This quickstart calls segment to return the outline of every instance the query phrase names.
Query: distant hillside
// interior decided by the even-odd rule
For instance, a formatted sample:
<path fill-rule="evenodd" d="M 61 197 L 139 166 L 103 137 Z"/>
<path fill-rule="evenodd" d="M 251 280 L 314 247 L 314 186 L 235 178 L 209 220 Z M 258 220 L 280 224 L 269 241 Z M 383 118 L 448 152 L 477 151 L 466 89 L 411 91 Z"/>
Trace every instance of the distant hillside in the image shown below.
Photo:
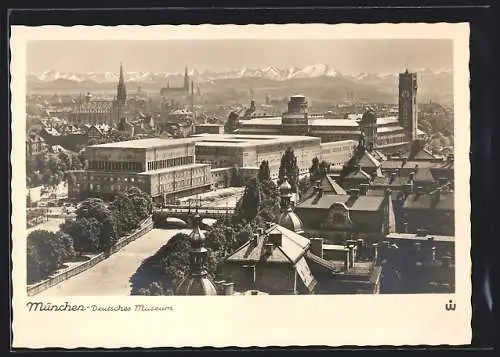
<path fill-rule="evenodd" d="M 321 64 L 317 64 L 298 68 L 290 68 L 282 69 L 272 66 L 260 69 L 245 69 L 217 72 L 206 71 L 200 72 L 193 70 L 189 72 L 190 77 L 204 94 L 230 91 L 247 93 L 251 91 L 257 96 L 265 93 L 275 97 L 287 96 L 296 93 L 302 93 L 314 100 L 323 100 L 336 101 L 346 98 L 348 91 L 352 93 L 355 99 L 393 103 L 397 101 L 398 73 L 363 73 L 347 75 Z M 51 93 L 108 92 L 116 90 L 117 73 L 106 72 L 102 73 L 67 73 L 52 71 L 47 71 L 38 76 L 27 75 L 27 93 Z M 450 101 L 453 97 L 453 73 L 449 71 L 432 72 L 426 69 L 416 70 L 419 86 L 419 101 Z M 178 73 L 128 72 L 125 75 L 128 90 L 133 91 L 140 86 L 142 90 L 158 94 L 161 88 L 168 83 L 172 86 L 181 86 L 183 82 L 183 75 Z"/>

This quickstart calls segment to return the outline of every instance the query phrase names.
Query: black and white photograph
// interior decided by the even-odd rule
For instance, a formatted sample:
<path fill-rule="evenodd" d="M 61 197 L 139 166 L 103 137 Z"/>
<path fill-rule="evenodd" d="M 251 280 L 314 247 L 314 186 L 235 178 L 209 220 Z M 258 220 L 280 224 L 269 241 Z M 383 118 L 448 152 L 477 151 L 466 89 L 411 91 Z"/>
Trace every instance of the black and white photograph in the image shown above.
<path fill-rule="evenodd" d="M 255 29 L 238 26 L 191 26 L 185 31 L 169 28 L 152 33 L 135 28 L 99 38 L 99 29 L 88 28 L 87 36 L 78 38 L 72 28 L 28 29 L 17 65 L 11 67 L 21 91 L 13 91 L 15 132 L 20 138 L 12 155 L 20 170 L 14 171 L 12 186 L 18 191 L 14 242 L 15 290 L 22 298 L 23 319 L 69 318 L 65 310 L 89 319 L 130 312 L 120 323 L 141 314 L 166 320 L 183 313 L 194 303 L 199 314 L 205 301 L 227 307 L 223 312 L 207 306 L 212 315 L 226 320 L 245 304 L 251 311 L 272 300 L 271 309 L 304 309 L 311 309 L 310 320 L 336 305 L 350 306 L 343 314 L 363 325 L 368 311 L 382 301 L 389 310 L 434 298 L 436 309 L 425 323 L 428 329 L 440 329 L 438 313 L 449 318 L 441 324 L 463 324 L 456 336 L 467 336 L 467 307 L 456 305 L 470 301 L 470 246 L 468 150 L 468 89 L 456 85 L 468 80 L 468 52 L 463 54 L 452 24 L 448 36 L 431 36 L 433 30 L 424 24 L 402 27 L 397 36 L 383 36 L 382 25 L 350 26 L 361 31 L 344 31 L 336 25 L 325 25 L 322 36 L 300 24 L 285 31 L 286 25 Z M 467 26 L 457 33 L 467 42 Z"/>

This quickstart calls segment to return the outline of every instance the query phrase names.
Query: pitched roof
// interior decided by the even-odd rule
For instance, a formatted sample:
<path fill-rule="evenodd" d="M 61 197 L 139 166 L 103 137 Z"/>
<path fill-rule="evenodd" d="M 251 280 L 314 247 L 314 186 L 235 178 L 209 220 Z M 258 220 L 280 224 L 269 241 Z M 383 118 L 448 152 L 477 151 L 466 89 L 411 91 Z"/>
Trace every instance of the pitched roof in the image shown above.
<path fill-rule="evenodd" d="M 80 103 L 74 106 L 72 112 L 76 114 L 81 113 L 110 113 L 113 109 L 113 101 L 96 100 Z"/>
<path fill-rule="evenodd" d="M 438 197 L 435 193 L 425 194 L 410 194 L 406 199 L 402 208 L 411 210 L 415 209 L 417 210 L 426 209 L 449 211 L 454 211 L 454 194 L 451 192 L 441 192 Z"/>
<path fill-rule="evenodd" d="M 320 186 L 319 186 L 322 190 L 324 192 L 332 193 L 341 195 L 345 195 L 347 194 L 345 190 L 331 177 L 328 175 L 321 177 L 320 182 Z M 305 195 L 306 197 L 314 194 L 315 190 L 315 189 L 314 185 L 313 187 L 309 188 Z"/>
<path fill-rule="evenodd" d="M 288 263 L 295 264 L 305 253 L 308 248 L 310 243 L 308 239 L 279 225 L 274 225 L 273 227 L 265 231 L 263 235 L 259 236 L 256 241 L 252 240 L 246 243 L 227 258 L 226 261 L 231 262 L 261 262 L 263 261 L 271 263 Z M 267 239 L 271 233 L 281 233 L 282 237 L 281 241 L 281 245 L 273 247 L 271 255 L 266 255 L 264 251 L 264 244 L 268 242 Z"/>
<path fill-rule="evenodd" d="M 406 176 L 403 176 L 397 175 L 393 178 L 385 176 L 379 177 L 375 177 L 372 183 L 373 186 L 401 186 L 405 184 L 410 183 L 409 178 Z"/>
<path fill-rule="evenodd" d="M 301 209 L 328 209 L 335 203 L 344 203 L 351 211 L 378 211 L 384 201 L 384 197 L 360 195 L 356 198 L 349 195 L 339 195 L 324 193 L 320 195 L 316 194 L 311 196 L 299 203 L 296 207 L 296 212 L 299 213 Z"/>
<path fill-rule="evenodd" d="M 347 175 L 346 178 L 351 179 L 371 179 L 371 176 L 360 168 L 352 172 Z"/>
<path fill-rule="evenodd" d="M 416 171 L 414 180 L 417 182 L 434 182 L 435 180 L 434 176 L 432 174 L 431 170 L 428 168 L 421 168 L 419 167 Z"/>
<path fill-rule="evenodd" d="M 380 166 L 380 162 L 376 159 L 375 158 L 372 154 L 367 151 L 365 151 L 359 162 L 360 167 L 365 168 L 365 167 L 372 168 L 377 168 Z"/>

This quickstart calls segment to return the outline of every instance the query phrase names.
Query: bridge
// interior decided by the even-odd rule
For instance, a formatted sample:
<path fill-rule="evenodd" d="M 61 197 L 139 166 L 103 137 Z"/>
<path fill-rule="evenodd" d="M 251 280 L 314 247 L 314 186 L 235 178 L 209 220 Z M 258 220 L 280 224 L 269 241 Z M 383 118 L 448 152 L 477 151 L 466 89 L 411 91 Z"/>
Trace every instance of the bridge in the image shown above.
<path fill-rule="evenodd" d="M 218 219 L 233 215 L 235 211 L 235 207 L 215 207 L 187 205 L 165 205 L 160 209 L 153 210 L 153 220 L 156 225 L 163 223 L 166 223 L 167 218 L 174 218 L 182 220 L 184 222 L 189 224 L 192 217 L 197 213 L 201 218 Z"/>

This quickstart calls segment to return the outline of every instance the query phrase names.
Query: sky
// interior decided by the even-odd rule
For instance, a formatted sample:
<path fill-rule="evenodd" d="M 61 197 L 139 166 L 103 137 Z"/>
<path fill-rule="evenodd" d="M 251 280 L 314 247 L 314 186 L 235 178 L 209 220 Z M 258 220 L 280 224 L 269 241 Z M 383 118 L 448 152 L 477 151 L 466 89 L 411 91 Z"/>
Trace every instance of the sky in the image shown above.
<path fill-rule="evenodd" d="M 125 71 L 152 72 L 183 72 L 185 66 L 201 71 L 206 70 L 218 71 L 231 69 L 252 68 L 261 68 L 273 65 L 281 68 L 298 67 L 319 63 L 323 63 L 344 74 L 364 72 L 380 73 L 402 71 L 406 66 L 410 69 L 427 68 L 434 71 L 453 68 L 452 41 L 445 39 L 405 40 L 399 39 L 385 40 L 260 40 L 168 40 L 160 41 L 94 40 L 56 41 L 52 40 L 32 41 L 27 44 L 27 74 L 40 74 L 45 71 L 52 70 L 63 72 L 117 72 L 121 61 Z"/>

